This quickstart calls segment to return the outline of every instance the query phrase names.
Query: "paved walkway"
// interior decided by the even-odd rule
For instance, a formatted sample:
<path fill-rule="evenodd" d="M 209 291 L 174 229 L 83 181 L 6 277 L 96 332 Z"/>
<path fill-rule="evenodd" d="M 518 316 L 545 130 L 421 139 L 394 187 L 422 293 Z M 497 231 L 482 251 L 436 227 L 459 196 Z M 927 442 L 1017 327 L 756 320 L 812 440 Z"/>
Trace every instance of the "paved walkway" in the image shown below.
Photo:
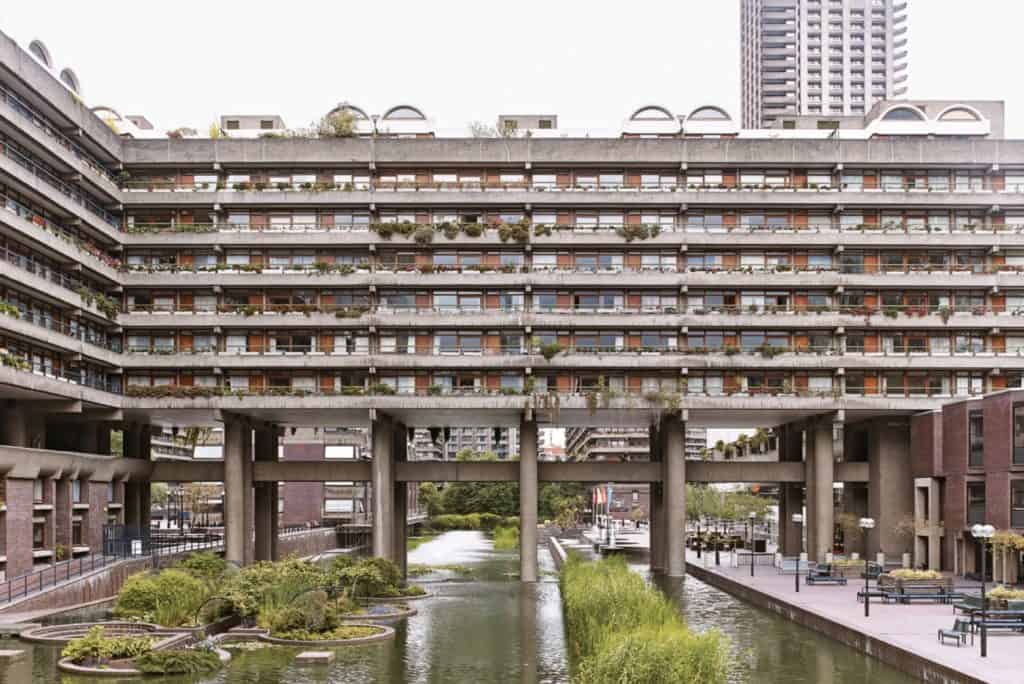
<path fill-rule="evenodd" d="M 847 586 L 808 586 L 802 580 L 799 593 L 795 593 L 793 576 L 779 574 L 774 567 L 755 566 L 755 578 L 750 578 L 749 565 L 731 568 L 731 553 L 721 553 L 722 566 L 715 567 L 713 552 L 698 559 L 695 551 L 687 551 L 687 562 L 725 576 L 772 597 L 782 600 L 851 628 L 992 684 L 1019 684 L 1024 681 L 1024 635 L 1005 631 L 990 633 L 988 639 L 988 658 L 980 658 L 980 635 L 975 635 L 975 643 L 961 648 L 939 644 L 936 639 L 937 629 L 952 627 L 954 619 L 952 606 L 919 603 L 908 605 L 884 604 L 872 600 L 869 618 L 864 618 L 864 606 L 856 600 L 857 591 L 863 588 L 863 580 L 851 580 Z"/>

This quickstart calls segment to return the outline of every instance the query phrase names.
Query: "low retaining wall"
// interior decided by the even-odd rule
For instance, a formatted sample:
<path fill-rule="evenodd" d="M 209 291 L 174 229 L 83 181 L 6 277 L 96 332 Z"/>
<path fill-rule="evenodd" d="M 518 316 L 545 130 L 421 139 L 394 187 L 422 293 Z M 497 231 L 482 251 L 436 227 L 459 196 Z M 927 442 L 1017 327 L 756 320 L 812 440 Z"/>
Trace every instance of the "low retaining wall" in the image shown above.
<path fill-rule="evenodd" d="M 985 684 L 984 681 L 922 657 L 912 652 L 879 639 L 773 596 L 768 595 L 732 579 L 707 570 L 695 564 L 687 563 L 687 572 L 696 578 L 760 608 L 770 611 L 831 638 L 920 680 L 935 684 Z"/>
<path fill-rule="evenodd" d="M 567 553 L 559 542 L 558 539 L 553 536 L 548 536 L 548 544 L 549 550 L 553 558 L 556 570 L 560 571 L 567 557 Z"/>
<path fill-rule="evenodd" d="M 152 568 L 152 556 L 146 556 L 110 565 L 25 598 L 14 601 L 0 608 L 0 615 L 67 608 L 116 596 L 128 576 Z M 335 528 L 325 528 L 281 536 L 278 541 L 278 552 L 280 557 L 295 555 L 301 557 L 312 556 L 337 547 L 339 534 Z M 160 567 L 167 567 L 193 551 L 159 556 Z"/>

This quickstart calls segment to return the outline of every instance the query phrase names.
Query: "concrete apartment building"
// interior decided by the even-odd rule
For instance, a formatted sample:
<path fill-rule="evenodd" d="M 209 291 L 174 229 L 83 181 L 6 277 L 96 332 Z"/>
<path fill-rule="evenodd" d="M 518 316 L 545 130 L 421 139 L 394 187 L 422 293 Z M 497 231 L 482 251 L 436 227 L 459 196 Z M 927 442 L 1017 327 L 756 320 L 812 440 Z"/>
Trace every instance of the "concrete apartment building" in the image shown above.
<path fill-rule="evenodd" d="M 741 39 L 742 121 L 745 128 L 771 127 L 795 115 L 844 116 L 864 115 L 876 101 L 901 98 L 907 92 L 907 2 L 903 0 L 741 0 Z"/>
<path fill-rule="evenodd" d="M 373 553 L 403 562 L 409 482 L 512 479 L 521 483 L 522 579 L 534 581 L 537 482 L 566 481 L 649 485 L 654 567 L 674 576 L 683 573 L 684 482 L 765 482 L 780 486 L 782 515 L 807 508 L 807 552 L 819 559 L 834 547 L 835 483 L 844 483 L 843 507 L 869 512 L 879 521 L 864 550 L 898 554 L 913 545 L 892 533 L 894 521 L 914 511 L 911 417 L 993 391 L 1021 387 L 1024 295 L 1024 143 L 1003 139 L 999 103 L 878 103 L 856 128 L 744 130 L 720 107 L 700 107 L 682 118 L 657 105 L 630 114 L 617 137 L 565 138 L 559 134 L 503 139 L 438 138 L 422 111 L 402 104 L 377 117 L 346 103 L 357 123 L 354 137 L 166 137 L 138 126 L 142 119 L 89 111 L 36 42 L 26 50 L 0 35 L 0 255 L 0 462 L 3 466 L 0 555 L 7 576 L 22 574 L 61 555 L 99 549 L 105 524 L 148 527 L 149 482 L 223 482 L 227 557 L 241 563 L 274 555 L 282 483 L 369 482 Z M 648 457 L 628 462 L 538 462 L 538 430 L 549 428 L 622 428 L 647 431 Z M 520 459 L 486 464 L 414 459 L 410 434 L 444 428 L 516 429 Z M 773 427 L 781 438 L 776 462 L 687 460 L 686 429 Z M 291 429 L 368 429 L 368 459 L 280 457 Z M 223 460 L 151 460 L 154 431 L 193 426 L 223 429 Z M 114 428 L 124 432 L 124 458 L 106 457 Z M 800 551 L 798 531 L 782 526 L 783 551 Z M 965 534 L 946 525 L 945 540 Z"/>
<path fill-rule="evenodd" d="M 646 430 L 626 428 L 571 428 L 566 431 L 566 452 L 573 460 L 622 461 L 639 458 L 646 459 L 649 453 L 649 436 Z M 686 458 L 692 460 L 701 458 L 701 452 L 707 445 L 707 432 L 705 428 L 688 426 L 686 430 Z"/>

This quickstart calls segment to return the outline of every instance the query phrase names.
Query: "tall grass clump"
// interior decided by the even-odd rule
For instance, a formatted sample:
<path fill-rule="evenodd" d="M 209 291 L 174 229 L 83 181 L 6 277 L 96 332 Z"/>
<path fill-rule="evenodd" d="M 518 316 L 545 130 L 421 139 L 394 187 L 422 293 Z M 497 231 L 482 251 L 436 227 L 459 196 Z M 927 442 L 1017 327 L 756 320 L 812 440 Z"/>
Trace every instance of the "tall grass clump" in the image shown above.
<path fill-rule="evenodd" d="M 510 527 L 500 526 L 494 529 L 493 536 L 493 548 L 497 551 L 513 551 L 519 548 L 519 527 Z"/>
<path fill-rule="evenodd" d="M 699 682 L 703 684 L 725 684 L 728 674 L 728 640 L 715 629 L 698 635 L 687 628 L 674 605 L 656 589 L 648 585 L 640 575 L 629 570 L 623 558 L 612 558 L 595 562 L 585 562 L 577 556 L 570 556 L 561 572 L 560 582 L 575 684 L 674 684 L 680 682 Z"/>

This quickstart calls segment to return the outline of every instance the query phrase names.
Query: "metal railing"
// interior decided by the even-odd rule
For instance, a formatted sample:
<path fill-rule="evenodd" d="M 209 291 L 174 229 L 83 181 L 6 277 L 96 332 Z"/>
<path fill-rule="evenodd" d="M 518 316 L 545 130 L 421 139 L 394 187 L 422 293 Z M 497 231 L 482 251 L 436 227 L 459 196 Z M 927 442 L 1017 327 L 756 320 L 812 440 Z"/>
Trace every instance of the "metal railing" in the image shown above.
<path fill-rule="evenodd" d="M 62 180 L 52 171 L 21 152 L 8 143 L 0 140 L 0 153 L 32 173 L 35 177 L 40 179 L 57 190 L 62 194 L 86 209 L 114 228 L 120 230 L 120 223 L 116 218 L 78 189 Z"/>
<path fill-rule="evenodd" d="M 12 304 L 0 301 L 0 307 L 5 307 L 0 311 L 0 315 L 6 315 L 56 333 L 67 336 L 73 339 L 114 352 L 121 352 L 119 340 L 96 334 L 90 329 L 63 321 L 59 321 L 48 315 L 19 308 Z M 17 308 L 17 316 L 10 311 L 10 307 Z"/>
<path fill-rule="evenodd" d="M 79 250 L 95 258 L 114 269 L 120 266 L 120 261 L 108 255 L 100 248 L 93 243 L 77 236 L 64 226 L 42 216 L 30 208 L 0 192 L 0 200 L 3 204 L 4 208 L 34 225 L 73 245 Z"/>
<path fill-rule="evenodd" d="M 96 157 L 53 125 L 42 115 L 0 82 L 0 98 L 45 133 L 74 154 L 87 165 L 89 169 L 98 175 L 112 182 L 116 182 L 114 177 Z"/>

